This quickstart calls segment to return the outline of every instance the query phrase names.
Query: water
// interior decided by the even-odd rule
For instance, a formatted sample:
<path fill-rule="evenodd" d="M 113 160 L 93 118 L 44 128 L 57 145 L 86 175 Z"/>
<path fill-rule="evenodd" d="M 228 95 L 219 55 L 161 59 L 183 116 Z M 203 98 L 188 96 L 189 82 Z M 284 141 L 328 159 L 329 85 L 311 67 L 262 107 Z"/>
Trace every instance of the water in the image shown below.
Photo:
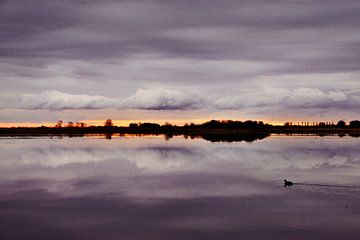
<path fill-rule="evenodd" d="M 110 140 L 100 136 L 79 138 L 6 138 L 0 139 L 0 239 L 145 239 L 149 240 L 204 239 L 360 239 L 360 138 L 347 137 L 287 136 L 274 136 L 254 142 L 210 142 L 200 139 L 185 139 L 178 136 L 167 141 L 162 137 L 114 137 Z M 284 178 L 300 183 L 291 187 L 282 187 Z"/>

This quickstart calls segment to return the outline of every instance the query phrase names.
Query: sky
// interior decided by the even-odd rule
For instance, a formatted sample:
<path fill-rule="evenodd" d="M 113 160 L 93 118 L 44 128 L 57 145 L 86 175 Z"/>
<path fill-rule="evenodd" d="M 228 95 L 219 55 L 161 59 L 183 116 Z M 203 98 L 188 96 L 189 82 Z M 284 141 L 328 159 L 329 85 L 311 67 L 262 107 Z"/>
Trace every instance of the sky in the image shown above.
<path fill-rule="evenodd" d="M 26 125 L 55 122 L 60 119 L 67 121 L 85 121 L 102 124 L 103 119 L 112 118 L 121 126 L 133 121 L 149 121 L 178 123 L 197 122 L 213 119 L 263 120 L 274 124 L 289 121 L 358 120 L 360 112 L 360 2 L 348 0 L 185 0 L 128 0 L 58 0 L 0 0 L 0 125 L 7 126 L 21 123 Z"/>

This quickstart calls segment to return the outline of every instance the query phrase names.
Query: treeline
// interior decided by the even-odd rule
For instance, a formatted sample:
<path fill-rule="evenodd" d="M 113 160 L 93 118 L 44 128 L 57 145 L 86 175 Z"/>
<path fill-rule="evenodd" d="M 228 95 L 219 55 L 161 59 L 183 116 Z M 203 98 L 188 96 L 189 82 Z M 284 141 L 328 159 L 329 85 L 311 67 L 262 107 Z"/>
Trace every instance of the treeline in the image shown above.
<path fill-rule="evenodd" d="M 195 138 L 199 137 L 209 141 L 225 141 L 229 142 L 236 141 L 247 141 L 249 142 L 264 138 L 270 135 L 270 129 L 271 125 L 258 121 L 253 121 L 249 120 L 244 122 L 240 121 L 230 121 L 232 120 L 222 121 L 213 120 L 200 124 L 186 124 L 183 126 L 178 126 L 167 123 L 162 125 L 155 123 L 132 123 L 127 127 L 123 127 L 115 126 L 110 119 L 105 121 L 104 126 L 83 126 L 79 124 L 70 124 L 68 123 L 63 126 L 62 121 L 60 121 L 53 127 L 21 128 L 0 128 L 0 135 L 5 136 L 42 136 L 46 135 L 55 136 L 84 136 L 88 134 L 102 134 L 110 139 L 113 134 L 136 134 L 140 135 L 147 134 L 164 135 L 167 140 L 178 135 L 182 135 L 186 138 Z"/>
<path fill-rule="evenodd" d="M 107 119 L 102 126 L 87 126 L 81 123 L 75 123 L 69 122 L 64 125 L 62 121 L 58 121 L 54 127 L 20 128 L 0 128 L 0 136 L 27 136 L 52 135 L 83 136 L 89 134 L 104 134 L 111 137 L 114 134 L 164 134 L 168 139 L 174 136 L 179 135 L 193 138 L 200 137 L 210 141 L 219 141 L 222 139 L 225 141 L 239 141 L 243 140 L 248 141 L 265 138 L 271 134 L 305 134 L 332 135 L 336 134 L 340 136 L 348 135 L 353 136 L 360 136 L 360 120 L 354 120 L 348 123 L 341 120 L 336 124 L 330 123 L 320 123 L 312 125 L 305 122 L 301 125 L 293 124 L 289 122 L 282 126 L 276 126 L 259 121 L 254 121 L 250 120 L 244 121 L 222 120 L 213 120 L 200 124 L 186 124 L 182 126 L 178 126 L 167 123 L 162 125 L 155 123 L 130 123 L 128 127 L 123 127 L 115 126 L 111 119 Z"/>
<path fill-rule="evenodd" d="M 134 129 L 141 128 L 139 129 L 150 128 L 155 128 L 153 129 L 159 128 L 170 129 L 174 128 L 189 129 L 252 129 L 270 127 L 273 125 L 265 124 L 261 121 L 256 121 L 248 120 L 244 122 L 241 121 L 225 120 L 220 121 L 216 120 L 212 120 L 201 124 L 186 124 L 183 126 L 179 126 L 173 125 L 169 123 L 162 125 L 154 123 L 133 123 L 129 124 L 129 128 Z"/>
<path fill-rule="evenodd" d="M 262 129 L 275 127 L 273 125 L 265 123 L 262 121 L 257 121 L 249 120 L 245 121 L 223 120 L 213 120 L 200 124 L 196 124 L 190 123 L 183 126 L 178 126 L 168 123 L 161 125 L 157 123 L 130 123 L 128 127 L 130 129 L 161 129 L 159 128 L 168 129 L 180 129 L 178 128 L 187 129 L 191 128 L 212 129 Z M 323 128 L 331 127 L 344 128 L 350 127 L 353 128 L 360 128 L 360 120 L 353 120 L 348 123 L 343 120 L 341 120 L 336 123 L 332 122 L 310 122 L 306 121 L 298 122 L 285 122 L 284 127 L 300 127 Z M 96 128 L 99 126 L 87 126 L 87 124 L 82 122 L 71 122 L 64 123 L 61 119 L 53 126 L 56 128 Z M 104 123 L 104 127 L 116 127 L 113 123 L 111 119 L 107 119 Z"/>
<path fill-rule="evenodd" d="M 360 128 L 360 121 L 358 120 L 353 120 L 348 123 L 343 120 L 341 120 L 336 123 L 332 122 L 309 122 L 305 121 L 301 122 L 287 122 L 283 125 L 286 127 L 319 127 L 323 128 L 328 127 L 335 127 L 342 128 L 347 127 L 356 128 Z"/>

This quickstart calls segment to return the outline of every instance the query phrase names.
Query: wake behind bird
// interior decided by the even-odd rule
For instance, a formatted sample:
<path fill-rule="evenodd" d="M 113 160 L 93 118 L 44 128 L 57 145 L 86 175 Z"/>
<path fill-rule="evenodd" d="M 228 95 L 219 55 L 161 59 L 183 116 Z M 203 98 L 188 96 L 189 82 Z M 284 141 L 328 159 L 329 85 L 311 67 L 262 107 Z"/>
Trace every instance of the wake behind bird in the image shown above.
<path fill-rule="evenodd" d="M 290 187 L 296 185 L 306 186 L 323 187 L 330 187 L 343 188 L 360 189 L 360 186 L 345 185 L 329 184 L 312 183 L 296 182 L 291 181 L 284 179 L 284 187 Z"/>

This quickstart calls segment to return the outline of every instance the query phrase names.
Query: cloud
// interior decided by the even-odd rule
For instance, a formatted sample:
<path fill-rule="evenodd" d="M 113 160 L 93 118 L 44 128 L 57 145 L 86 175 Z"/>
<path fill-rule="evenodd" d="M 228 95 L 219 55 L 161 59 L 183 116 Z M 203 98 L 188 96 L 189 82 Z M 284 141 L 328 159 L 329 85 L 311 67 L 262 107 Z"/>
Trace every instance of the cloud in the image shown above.
<path fill-rule="evenodd" d="M 129 108 L 141 109 L 156 110 L 176 110 L 195 109 L 201 107 L 205 101 L 205 100 L 201 95 L 193 93 L 186 92 L 186 93 L 178 90 L 174 90 L 159 88 L 153 89 L 141 89 L 137 90 L 135 94 L 125 99 L 125 100 L 123 105 Z"/>
<path fill-rule="evenodd" d="M 46 65 L 53 61 L 68 59 L 90 60 L 117 59 L 125 60 L 137 54 L 153 54 L 187 58 L 224 60 L 231 59 L 249 61 L 285 62 L 283 71 L 287 72 L 357 70 L 360 59 L 354 50 L 360 41 L 360 36 L 357 32 L 360 5 L 358 1 L 347 0 L 339 2 L 333 1 L 325 6 L 321 0 L 296 2 L 290 1 L 230 0 L 224 1 L 154 1 L 150 0 L 124 1 L 103 1 L 87 0 L 86 4 L 76 1 L 57 1 L 35 0 L 30 2 L 17 0 L 1 1 L 0 20 L 3 24 L 0 53 L 2 60 L 8 62 Z"/>
<path fill-rule="evenodd" d="M 204 102 L 204 98 L 198 94 L 191 93 L 178 90 L 173 90 L 161 88 L 151 88 L 149 89 L 139 89 L 132 95 L 124 99 L 110 98 L 104 96 L 81 94 L 71 94 L 62 92 L 55 90 L 49 91 L 45 91 L 39 94 L 26 94 L 22 95 L 20 105 L 19 107 L 25 109 L 47 109 L 52 110 L 75 109 L 108 109 L 112 108 L 119 109 L 134 109 L 157 110 L 182 110 L 199 108 Z"/>
<path fill-rule="evenodd" d="M 230 95 L 220 98 L 214 102 L 214 106 L 219 109 L 231 109 L 233 110 L 245 108 L 268 107 L 272 107 L 291 110 L 292 109 L 306 108 L 310 109 L 321 108 L 351 108 L 355 109 L 359 103 L 359 97 L 355 94 L 346 93 L 340 90 L 335 90 L 325 91 L 315 88 L 306 88 L 303 87 L 291 90 L 283 88 L 266 88 L 255 90 L 251 90 L 238 95 Z"/>
<path fill-rule="evenodd" d="M 237 95 L 228 95 L 220 98 L 214 101 L 214 106 L 219 109 L 236 109 L 252 107 L 259 107 L 272 105 L 276 105 L 280 104 L 284 97 L 290 96 L 291 92 L 290 90 L 283 88 L 263 88 L 259 90 L 250 89 Z"/>
<path fill-rule="evenodd" d="M 22 96 L 21 108 L 28 109 L 47 109 L 51 110 L 74 109 L 94 109 L 111 108 L 118 105 L 118 100 L 109 98 L 102 96 L 96 95 L 90 96 L 92 95 L 81 94 L 77 95 L 60 92 L 56 90 L 50 91 L 45 91 L 39 94 L 26 94 Z"/>
<path fill-rule="evenodd" d="M 75 109 L 128 109 L 151 110 L 157 111 L 166 110 L 184 110 L 199 109 L 220 110 L 233 110 L 244 109 L 248 110 L 268 107 L 290 111 L 297 109 L 325 109 L 329 108 L 336 109 L 357 109 L 360 103 L 360 97 L 356 92 L 352 93 L 336 90 L 323 91 L 315 88 L 299 88 L 291 90 L 284 88 L 265 88 L 254 90 L 249 90 L 243 91 L 238 94 L 229 95 L 217 97 L 215 95 L 207 96 L 203 94 L 182 90 L 163 88 L 141 88 L 127 98 L 109 98 L 104 96 L 80 94 L 72 94 L 56 91 L 45 91 L 39 94 L 25 94 L 20 97 L 20 102 L 17 108 L 26 109 L 43 109 L 52 110 Z"/>
<path fill-rule="evenodd" d="M 313 108 L 325 108 L 337 106 L 343 104 L 345 106 L 351 104 L 351 101 L 347 101 L 349 97 L 343 92 L 339 90 L 324 92 L 319 89 L 307 88 L 299 88 L 291 91 L 291 95 L 284 98 L 283 103 L 291 107 L 308 108 L 306 107 Z"/>

